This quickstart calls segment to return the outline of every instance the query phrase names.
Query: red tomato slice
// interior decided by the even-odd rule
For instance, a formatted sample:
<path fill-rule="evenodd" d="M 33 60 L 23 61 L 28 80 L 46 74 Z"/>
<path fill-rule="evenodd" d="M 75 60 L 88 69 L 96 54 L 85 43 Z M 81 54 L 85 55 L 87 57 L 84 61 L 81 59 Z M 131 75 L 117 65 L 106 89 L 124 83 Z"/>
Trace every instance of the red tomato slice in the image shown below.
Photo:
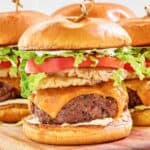
<path fill-rule="evenodd" d="M 133 72 L 134 70 L 130 64 L 128 63 L 124 65 L 124 69 L 125 69 L 130 72 Z"/>
<path fill-rule="evenodd" d="M 133 72 L 134 70 L 131 65 L 127 63 L 127 64 L 124 65 L 124 69 L 125 69 L 130 72 Z M 146 60 L 146 67 L 150 67 L 150 60 Z"/>
<path fill-rule="evenodd" d="M 42 64 L 36 64 L 34 60 L 32 59 L 29 60 L 26 65 L 25 69 L 26 73 L 38 73 L 42 72 L 49 73 L 54 73 L 63 70 L 70 69 L 74 68 L 74 58 L 72 57 L 66 57 L 68 58 L 63 57 L 60 57 L 56 58 L 50 58 L 46 59 L 44 63 Z M 99 57 L 101 58 L 97 58 L 99 62 L 98 63 L 96 67 L 114 68 L 122 68 L 124 67 L 124 63 L 118 59 L 117 58 L 109 57 Z M 79 68 L 87 68 L 94 64 L 95 63 L 88 58 L 86 58 L 86 60 L 82 62 L 79 66 Z"/>
<path fill-rule="evenodd" d="M 149 67 L 150 67 L 150 60 L 146 60 L 146 66 Z"/>
<path fill-rule="evenodd" d="M 8 61 L 4 61 L 0 62 L 0 69 L 2 69 L 9 68 L 11 65 L 12 64 Z"/>

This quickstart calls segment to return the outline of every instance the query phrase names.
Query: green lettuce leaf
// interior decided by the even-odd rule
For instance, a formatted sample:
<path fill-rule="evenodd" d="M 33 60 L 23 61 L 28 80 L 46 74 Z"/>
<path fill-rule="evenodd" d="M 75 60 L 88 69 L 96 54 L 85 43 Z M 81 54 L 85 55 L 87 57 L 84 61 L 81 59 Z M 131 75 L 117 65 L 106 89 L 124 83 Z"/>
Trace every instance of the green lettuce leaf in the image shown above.
<path fill-rule="evenodd" d="M 146 53 L 148 52 L 144 50 L 143 52 L 143 48 L 135 48 L 129 47 L 127 48 L 117 49 L 116 52 L 115 56 L 126 63 L 129 63 L 132 67 L 134 70 L 136 74 L 139 78 L 141 80 L 143 80 L 145 76 L 145 75 L 150 76 L 150 68 L 147 68 L 145 65 L 145 61 L 147 57 L 149 54 L 150 53 Z"/>
<path fill-rule="evenodd" d="M 97 50 L 97 49 L 90 52 L 80 51 L 68 51 L 58 54 L 51 54 L 49 53 L 45 54 L 45 53 L 39 56 L 34 52 L 30 51 L 15 51 L 16 56 L 17 56 L 21 57 L 22 61 L 20 67 L 21 80 L 22 94 L 23 97 L 28 97 L 28 96 L 31 92 L 35 90 L 40 80 L 46 77 L 46 74 L 44 73 L 27 75 L 25 72 L 25 66 L 28 59 L 34 59 L 36 64 L 42 64 L 47 58 L 58 57 L 73 57 L 74 59 L 74 67 L 78 67 L 88 56 L 92 62 L 93 60 L 93 65 L 90 67 L 95 67 L 99 61 L 95 58 L 100 57 L 107 56 L 116 57 L 121 60 L 125 62 L 130 64 L 141 81 L 146 76 L 150 76 L 150 68 L 145 67 L 145 63 L 146 59 L 150 59 L 150 49 L 148 48 L 124 47 L 122 48 L 99 50 Z M 125 68 L 121 68 L 117 70 L 115 70 L 113 76 L 114 84 L 115 86 L 123 82 L 124 79 L 123 74 L 125 70 L 123 69 Z M 10 53 L 8 49 L 7 53 Z M 3 53 L 0 56 L 1 57 Z"/>
<path fill-rule="evenodd" d="M 25 73 L 25 67 L 28 60 L 29 59 L 33 58 L 34 57 L 35 57 L 34 53 L 28 53 L 28 56 L 27 53 L 24 54 L 27 54 L 23 56 L 19 68 L 21 79 L 21 95 L 22 97 L 27 98 L 33 90 L 35 90 L 41 79 L 45 78 L 46 76 L 46 74 L 44 73 L 35 74 L 31 74 L 29 75 Z M 20 55 L 21 53 L 21 55 L 25 53 L 21 52 Z"/>
<path fill-rule="evenodd" d="M 35 63 L 38 64 L 42 64 L 47 58 L 51 58 L 55 56 L 51 54 L 45 54 L 41 56 L 37 56 L 35 59 Z"/>
<path fill-rule="evenodd" d="M 12 49 L 14 48 L 4 47 L 6 48 L 1 48 L 0 51 L 0 60 L 3 61 L 7 61 L 11 62 L 11 66 L 9 72 L 10 75 L 14 77 L 17 77 L 18 73 L 18 69 L 17 71 L 18 65 L 18 57 L 15 53 L 16 50 Z"/>
<path fill-rule="evenodd" d="M 41 80 L 46 77 L 46 74 L 44 73 L 40 73 L 36 74 L 32 74 L 28 76 L 28 79 L 29 91 L 30 92 L 36 89 L 36 88 Z"/>
<path fill-rule="evenodd" d="M 74 63 L 74 67 L 77 68 L 85 59 L 85 57 L 83 53 L 81 52 L 75 52 L 74 55 L 75 60 Z"/>
<path fill-rule="evenodd" d="M 114 72 L 113 74 L 114 86 L 116 86 L 122 83 L 124 79 L 123 77 L 124 69 L 121 68 L 115 71 Z"/>

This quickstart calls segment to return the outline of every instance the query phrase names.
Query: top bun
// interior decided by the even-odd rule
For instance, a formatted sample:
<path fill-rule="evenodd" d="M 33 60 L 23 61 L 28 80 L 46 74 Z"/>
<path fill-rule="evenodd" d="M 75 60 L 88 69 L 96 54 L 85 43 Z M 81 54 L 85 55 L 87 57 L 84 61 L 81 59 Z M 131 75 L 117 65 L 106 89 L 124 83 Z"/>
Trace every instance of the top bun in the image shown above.
<path fill-rule="evenodd" d="M 121 19 L 130 18 L 136 17 L 136 16 L 133 11 L 126 7 L 118 4 L 110 3 L 95 3 L 94 6 L 90 12 L 88 16 L 90 17 L 99 18 L 104 18 L 110 20 L 114 22 L 117 22 L 121 20 Z M 60 15 L 67 16 L 78 16 L 82 13 L 81 12 L 80 4 L 71 4 L 73 5 L 69 5 L 64 7 L 57 10 L 51 15 L 52 17 Z"/>
<path fill-rule="evenodd" d="M 17 44 L 18 41 L 23 32 L 30 26 L 35 23 L 36 23 L 41 20 L 45 17 L 47 16 L 42 13 L 34 11 L 19 11 L 17 12 L 8 12 L 0 13 L 0 46 L 11 45 Z"/>
<path fill-rule="evenodd" d="M 128 32 L 132 39 L 132 45 L 135 46 L 149 46 L 150 44 L 150 18 L 148 17 L 146 18 L 142 18 L 126 19 L 121 21 L 120 23 L 126 30 Z"/>
<path fill-rule="evenodd" d="M 58 17 L 52 19 L 46 20 L 38 24 L 32 26 L 32 27 L 25 31 L 25 32 L 22 36 L 19 41 L 19 48 L 24 49 L 33 50 L 31 49 L 38 50 L 74 50 L 81 49 L 79 50 L 86 49 L 103 48 L 120 47 L 125 46 L 130 44 L 131 40 L 129 36 L 125 30 L 120 26 L 107 20 L 101 19 L 86 18 L 79 22 L 74 22 L 69 19 L 65 17 Z"/>

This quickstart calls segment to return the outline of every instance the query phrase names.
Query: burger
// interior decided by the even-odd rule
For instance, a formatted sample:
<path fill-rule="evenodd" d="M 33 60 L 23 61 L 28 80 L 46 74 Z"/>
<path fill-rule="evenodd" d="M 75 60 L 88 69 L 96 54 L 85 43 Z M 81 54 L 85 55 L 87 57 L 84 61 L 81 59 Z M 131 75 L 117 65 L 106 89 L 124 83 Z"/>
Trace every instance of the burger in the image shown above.
<path fill-rule="evenodd" d="M 150 51 L 149 47 L 150 43 L 150 20 L 149 16 L 144 18 L 137 18 L 125 20 L 122 21 L 121 24 L 124 27 L 131 37 L 133 42 L 132 43 L 132 48 L 131 46 L 132 52 L 134 57 L 132 61 L 138 62 L 135 67 L 135 65 L 127 66 L 129 67 L 131 72 L 133 72 L 135 68 L 138 73 L 138 76 L 136 76 L 131 80 L 126 80 L 126 85 L 128 89 L 129 97 L 129 107 L 131 110 L 132 117 L 133 119 L 134 125 L 139 126 L 150 126 L 150 79 L 149 81 L 150 73 Z"/>
<path fill-rule="evenodd" d="M 78 22 L 75 22 L 71 19 L 67 17 L 55 17 L 57 18 L 47 20 L 31 27 L 22 35 L 19 41 L 19 48 L 23 50 L 21 54 L 22 59 L 21 66 L 21 79 L 22 95 L 30 100 L 30 108 L 32 115 L 31 115 L 24 119 L 23 129 L 25 134 L 28 138 L 41 143 L 63 145 L 71 145 L 90 144 L 107 142 L 117 140 L 125 137 L 129 135 L 131 130 L 132 124 L 131 118 L 127 108 L 128 96 L 125 85 L 120 82 L 120 80 L 127 77 L 127 72 L 122 72 L 124 65 L 123 61 L 119 60 L 116 56 L 131 43 L 131 39 L 125 30 L 120 26 L 107 20 L 90 18 L 87 17 Z M 123 77 L 119 75 L 123 73 Z"/>
<path fill-rule="evenodd" d="M 94 3 L 92 9 L 90 9 L 91 5 L 89 4 L 87 4 L 87 9 L 91 10 L 90 11 L 88 15 L 89 17 L 100 18 L 104 18 L 114 22 L 117 22 L 121 20 L 121 19 L 130 18 L 135 18 L 136 16 L 134 12 L 128 8 L 119 4 L 111 3 Z M 51 17 L 60 16 L 78 16 L 82 13 L 81 12 L 80 4 L 70 4 L 72 5 L 68 5 L 57 10 L 53 13 L 52 12 Z"/>
<path fill-rule="evenodd" d="M 19 59 L 19 58 L 16 53 L 17 51 L 17 43 L 19 38 L 26 29 L 33 24 L 43 19 L 43 17 L 47 16 L 43 14 L 38 12 L 30 11 L 20 11 L 16 12 L 8 12 L 0 13 L 0 122 L 10 123 L 14 123 L 19 121 L 25 116 L 30 113 L 29 112 L 27 102 L 27 100 L 21 98 L 20 91 L 20 76 L 18 71 Z"/>

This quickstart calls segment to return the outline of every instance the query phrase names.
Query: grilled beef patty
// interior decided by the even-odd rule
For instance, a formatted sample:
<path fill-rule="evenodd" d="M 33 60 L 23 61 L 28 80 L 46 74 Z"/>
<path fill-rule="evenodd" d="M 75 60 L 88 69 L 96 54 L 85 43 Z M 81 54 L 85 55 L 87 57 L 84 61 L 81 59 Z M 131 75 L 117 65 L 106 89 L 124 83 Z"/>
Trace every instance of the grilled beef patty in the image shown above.
<path fill-rule="evenodd" d="M 142 102 L 136 91 L 135 91 L 131 89 L 127 88 L 129 99 L 128 107 L 130 108 L 134 108 L 135 106 L 143 104 L 142 103 Z"/>
<path fill-rule="evenodd" d="M 118 111 L 118 108 L 117 103 L 114 98 L 109 97 L 105 97 L 95 94 L 91 94 L 87 95 L 82 95 L 75 98 L 74 98 L 62 108 L 55 119 L 53 119 L 45 112 L 37 107 L 36 105 L 32 104 L 31 106 L 31 110 L 34 115 L 38 117 L 41 123 L 48 124 L 55 124 L 72 123 L 76 123 L 90 121 L 96 119 L 100 119 L 108 117 L 115 117 Z"/>
<path fill-rule="evenodd" d="M 20 97 L 20 92 L 15 88 L 5 83 L 1 82 L 0 83 L 0 101 L 4 101 L 10 99 L 16 98 Z"/>

